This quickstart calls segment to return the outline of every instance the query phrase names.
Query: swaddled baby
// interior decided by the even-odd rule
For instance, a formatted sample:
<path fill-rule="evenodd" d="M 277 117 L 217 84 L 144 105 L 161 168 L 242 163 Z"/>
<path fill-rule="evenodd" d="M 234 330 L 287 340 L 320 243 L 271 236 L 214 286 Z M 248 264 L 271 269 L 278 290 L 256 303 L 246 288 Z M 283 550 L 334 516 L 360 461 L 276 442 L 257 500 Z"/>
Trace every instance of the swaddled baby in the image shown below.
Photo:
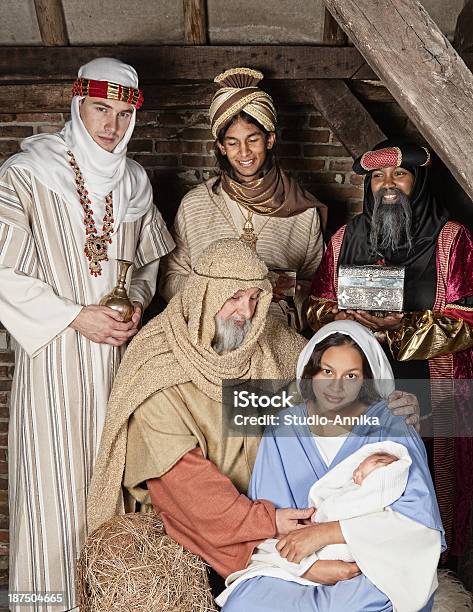
<path fill-rule="evenodd" d="M 391 441 L 386 441 L 365 445 L 330 470 L 311 487 L 308 498 L 308 505 L 317 509 L 312 516 L 313 523 L 320 523 L 344 520 L 384 510 L 402 495 L 407 483 L 411 459 L 405 446 Z M 314 583 L 303 578 L 303 574 L 318 560 L 340 560 L 350 562 L 354 560 L 347 544 L 335 544 L 329 545 L 307 556 L 299 563 L 290 562 L 281 556 L 276 547 L 278 539 L 267 539 L 257 547 L 247 568 L 233 573 L 226 580 L 227 589 L 215 600 L 222 606 L 230 592 L 235 588 L 236 584 L 248 578 L 259 575 L 271 576 L 313 586 Z"/>
<path fill-rule="evenodd" d="M 343 483 L 344 478 L 341 474 L 329 479 L 330 472 L 313 485 L 309 494 L 309 505 L 317 508 L 311 518 L 314 523 L 328 522 L 356 516 L 372 511 L 370 507 L 380 508 L 380 503 L 376 497 L 376 488 L 382 498 L 394 488 L 398 493 L 400 482 L 396 486 L 395 481 L 400 473 L 406 472 L 406 483 L 409 464 L 400 466 L 400 470 L 391 470 L 389 474 L 384 473 L 378 478 L 372 478 L 369 483 L 364 489 L 359 491 L 368 476 L 376 470 L 389 465 L 399 460 L 399 456 L 383 451 L 374 452 L 363 459 L 353 471 L 351 479 L 338 488 L 336 482 Z M 355 561 L 346 544 L 333 544 L 325 547 L 316 552 L 318 559 L 331 560 L 341 560 L 349 562 Z M 347 472 L 349 468 L 340 464 L 343 468 L 342 473 Z M 386 488 L 386 480 L 392 480 Z"/>
<path fill-rule="evenodd" d="M 360 486 L 367 476 L 376 469 L 394 462 L 398 460 L 398 457 L 388 453 L 378 452 L 380 453 L 374 453 L 362 461 L 358 467 L 354 470 L 352 478 L 354 483 Z"/>

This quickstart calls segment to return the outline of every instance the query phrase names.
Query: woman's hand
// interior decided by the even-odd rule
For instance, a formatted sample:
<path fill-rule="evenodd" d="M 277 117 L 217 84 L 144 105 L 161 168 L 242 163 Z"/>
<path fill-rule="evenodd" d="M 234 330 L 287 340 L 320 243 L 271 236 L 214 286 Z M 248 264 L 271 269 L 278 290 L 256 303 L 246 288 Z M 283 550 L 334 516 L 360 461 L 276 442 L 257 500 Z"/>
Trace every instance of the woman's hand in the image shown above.
<path fill-rule="evenodd" d="M 310 518 L 314 511 L 314 508 L 301 509 L 288 508 L 284 509 L 276 509 L 276 528 L 277 532 L 276 537 L 284 536 L 295 530 L 303 529 L 306 527 L 301 522 Z"/>
<path fill-rule="evenodd" d="M 281 538 L 277 544 L 276 547 L 282 557 L 286 558 L 288 561 L 298 563 L 307 556 L 319 550 L 328 544 L 345 543 L 345 541 L 338 521 L 327 523 L 315 524 L 293 532 Z"/>
<path fill-rule="evenodd" d="M 399 390 L 394 390 L 388 398 L 388 406 L 395 416 L 406 416 L 406 423 L 415 427 L 418 432 L 420 428 L 420 409 L 418 399 L 414 394 Z"/>
<path fill-rule="evenodd" d="M 313 582 L 325 585 L 332 585 L 341 580 L 348 580 L 356 576 L 361 575 L 359 568 L 355 562 L 347 562 L 335 560 L 319 560 L 314 563 L 306 572 L 302 577 Z"/>

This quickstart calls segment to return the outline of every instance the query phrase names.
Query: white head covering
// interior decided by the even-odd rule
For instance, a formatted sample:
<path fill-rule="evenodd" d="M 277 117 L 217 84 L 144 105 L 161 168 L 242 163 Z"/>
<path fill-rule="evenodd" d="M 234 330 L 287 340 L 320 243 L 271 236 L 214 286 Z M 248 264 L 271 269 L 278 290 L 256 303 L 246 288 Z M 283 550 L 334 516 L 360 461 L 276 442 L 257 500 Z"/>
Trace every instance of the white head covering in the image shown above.
<path fill-rule="evenodd" d="M 395 387 L 393 372 L 388 360 L 379 343 L 371 332 L 358 322 L 347 320 L 342 321 L 335 321 L 325 325 L 312 337 L 299 356 L 296 370 L 297 374 L 298 384 L 302 376 L 303 371 L 309 360 L 316 346 L 322 341 L 328 337 L 336 333 L 340 333 L 348 336 L 360 347 L 367 359 L 373 375 L 375 389 L 384 400 L 394 391 Z"/>
<path fill-rule="evenodd" d="M 79 197 L 76 190 L 74 172 L 69 164 L 67 150 L 71 150 L 82 173 L 94 210 L 94 204 L 98 202 L 104 211 L 104 197 L 112 190 L 115 223 L 114 233 L 122 221 L 133 221 L 144 215 L 153 203 L 151 186 L 144 170 L 139 164 L 126 157 L 127 147 L 135 126 L 136 110 L 134 110 L 128 127 L 123 138 L 112 152 L 108 152 L 94 141 L 83 124 L 79 112 L 80 96 L 74 96 L 71 103 L 71 119 L 59 134 L 41 134 L 29 137 L 22 141 L 21 146 L 22 152 L 11 157 L 0 169 L 0 176 L 10 167 L 17 166 L 27 169 L 41 182 L 47 187 L 62 196 L 67 203 L 79 203 Z M 110 81 L 138 89 L 138 77 L 133 67 L 113 58 L 98 58 L 79 68 L 78 77 L 95 80 Z M 94 216 L 98 228 L 102 218 Z"/>

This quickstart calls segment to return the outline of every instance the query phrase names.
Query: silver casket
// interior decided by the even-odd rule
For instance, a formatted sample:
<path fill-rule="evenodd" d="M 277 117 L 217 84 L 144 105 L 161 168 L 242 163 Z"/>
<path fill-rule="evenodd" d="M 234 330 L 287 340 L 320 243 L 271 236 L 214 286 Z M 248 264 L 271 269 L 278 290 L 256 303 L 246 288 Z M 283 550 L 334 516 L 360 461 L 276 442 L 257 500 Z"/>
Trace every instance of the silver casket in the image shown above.
<path fill-rule="evenodd" d="M 388 312 L 403 312 L 405 267 L 373 265 L 360 266 L 340 265 L 339 269 L 337 301 L 339 310 L 345 309 Z"/>

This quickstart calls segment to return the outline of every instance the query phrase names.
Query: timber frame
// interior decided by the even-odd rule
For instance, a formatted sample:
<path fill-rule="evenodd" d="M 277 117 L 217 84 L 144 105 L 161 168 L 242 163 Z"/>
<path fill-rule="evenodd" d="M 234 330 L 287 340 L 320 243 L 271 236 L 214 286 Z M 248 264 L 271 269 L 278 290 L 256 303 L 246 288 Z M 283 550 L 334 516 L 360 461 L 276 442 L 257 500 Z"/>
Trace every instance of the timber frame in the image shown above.
<path fill-rule="evenodd" d="M 465 84 L 464 99 L 473 89 L 473 76 L 468 68 L 473 67 L 473 52 L 463 54 L 463 62 L 416 0 L 385 0 L 381 3 L 370 0 L 324 0 L 326 7 L 322 45 L 208 46 L 206 0 L 183 0 L 185 46 L 68 46 L 68 35 L 59 0 L 34 0 L 44 47 L 2 47 L 0 55 L 0 112 L 68 112 L 70 103 L 70 88 L 79 66 L 96 57 L 113 56 L 132 64 L 137 70 L 145 90 L 145 108 L 163 108 L 207 107 L 215 90 L 212 77 L 236 63 L 261 69 L 265 75 L 265 88 L 285 104 L 315 105 L 345 148 L 354 157 L 383 139 L 384 134 L 360 100 L 396 100 L 416 125 L 423 136 L 450 169 L 469 196 L 473 196 L 473 175 L 461 162 L 461 147 L 465 142 L 465 130 L 458 135 L 454 152 L 435 135 L 438 125 L 432 115 L 425 121 L 432 89 L 426 84 L 425 108 L 417 110 L 410 91 L 406 94 L 403 87 L 412 84 L 419 75 L 410 70 L 404 79 L 402 69 L 408 72 L 412 63 L 433 71 L 433 88 L 447 72 L 455 86 Z M 390 75 L 388 52 L 395 51 L 399 67 L 394 76 Z M 374 25 L 375 21 L 389 18 L 392 27 L 383 27 L 384 41 Z M 442 109 L 460 120 L 469 108 Z M 405 48 L 395 49 L 390 37 L 401 38 Z M 413 32 L 411 38 L 398 33 L 403 25 Z M 467 147 L 472 154 L 462 156 L 467 161 L 473 154 L 473 133 Z M 356 46 L 349 46 L 347 34 Z M 450 121 L 447 127 L 451 138 L 452 132 Z M 425 54 L 433 60 L 429 66 Z M 376 35 L 378 44 L 372 44 Z"/>

